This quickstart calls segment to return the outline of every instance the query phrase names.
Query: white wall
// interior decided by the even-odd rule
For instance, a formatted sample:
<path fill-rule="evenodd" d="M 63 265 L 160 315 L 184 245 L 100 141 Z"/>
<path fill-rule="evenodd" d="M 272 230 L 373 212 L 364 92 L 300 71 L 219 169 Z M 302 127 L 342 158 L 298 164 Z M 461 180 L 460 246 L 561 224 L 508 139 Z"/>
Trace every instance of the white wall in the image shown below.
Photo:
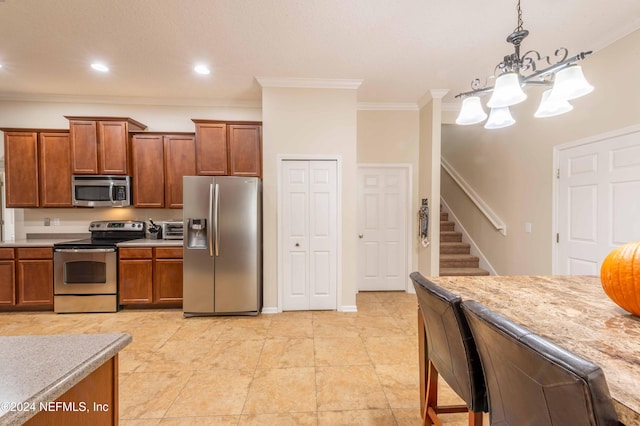
<path fill-rule="evenodd" d="M 411 260 L 412 269 L 416 270 L 418 266 L 418 256 L 420 248 L 417 237 L 418 231 L 418 226 L 415 213 L 419 207 L 418 185 L 419 167 L 419 112 L 417 108 L 412 111 L 403 110 L 401 111 L 359 110 L 357 114 L 357 164 L 377 163 L 375 164 L 394 163 L 410 164 L 412 168 L 411 184 L 413 190 L 411 196 L 411 216 L 412 220 L 410 224 Z"/>
<path fill-rule="evenodd" d="M 528 90 L 529 99 L 511 109 L 518 123 L 508 128 L 490 131 L 483 129 L 481 125 L 467 126 L 445 125 L 443 129 L 442 155 L 456 169 L 507 225 L 509 233 L 506 237 L 495 231 L 448 179 L 443 177 L 442 195 L 499 274 L 550 274 L 552 270 L 552 249 L 554 242 L 552 207 L 552 191 L 555 172 L 553 168 L 553 146 L 640 123 L 640 87 L 637 83 L 637 70 L 640 65 L 640 30 L 589 56 L 582 64 L 586 78 L 595 88 L 593 93 L 571 102 L 576 109 L 562 116 L 540 119 L 532 118 L 542 93 L 540 89 Z M 527 222 L 532 224 L 532 233 L 524 233 L 524 227 Z M 447 114 L 448 123 L 456 117 L 452 114 Z"/>
<path fill-rule="evenodd" d="M 357 129 L 356 91 L 351 89 L 310 89 L 266 87 L 262 91 L 263 111 L 263 220 L 264 307 L 269 308 L 278 307 L 277 208 L 277 168 L 279 155 L 321 155 L 340 156 L 342 160 L 342 237 L 342 292 L 339 296 L 338 308 L 355 307 L 356 281 L 356 160 Z"/>

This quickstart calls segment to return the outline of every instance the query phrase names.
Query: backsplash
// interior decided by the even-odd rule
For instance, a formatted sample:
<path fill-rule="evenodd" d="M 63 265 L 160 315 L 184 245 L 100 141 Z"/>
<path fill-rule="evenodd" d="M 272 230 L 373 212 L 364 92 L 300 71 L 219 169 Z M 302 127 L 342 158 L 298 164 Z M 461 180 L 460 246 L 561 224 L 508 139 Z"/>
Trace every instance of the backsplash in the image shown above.
<path fill-rule="evenodd" d="M 88 233 L 89 223 L 95 220 L 138 220 L 148 222 L 150 217 L 155 223 L 167 220 L 182 219 L 182 209 L 151 209 L 129 208 L 75 208 L 41 209 L 24 209 L 24 218 L 22 222 L 16 220 L 16 239 L 26 238 L 28 234 L 49 234 Z M 49 225 L 45 225 L 47 221 Z"/>

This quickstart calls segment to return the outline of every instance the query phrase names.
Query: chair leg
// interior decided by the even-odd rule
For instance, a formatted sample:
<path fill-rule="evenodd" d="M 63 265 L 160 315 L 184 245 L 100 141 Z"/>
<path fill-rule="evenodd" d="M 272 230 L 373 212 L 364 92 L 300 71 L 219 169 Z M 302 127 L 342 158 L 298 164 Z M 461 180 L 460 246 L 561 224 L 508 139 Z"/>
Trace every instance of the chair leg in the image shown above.
<path fill-rule="evenodd" d="M 469 411 L 468 416 L 469 414 L 469 426 L 482 426 L 483 424 L 483 413 L 481 412 L 477 412 Z"/>
<path fill-rule="evenodd" d="M 423 426 L 434 424 L 434 420 L 438 423 L 437 417 L 433 409 L 437 407 L 438 391 L 438 371 L 429 359 L 427 368 L 428 376 L 426 387 L 426 393 L 423 420 Z"/>

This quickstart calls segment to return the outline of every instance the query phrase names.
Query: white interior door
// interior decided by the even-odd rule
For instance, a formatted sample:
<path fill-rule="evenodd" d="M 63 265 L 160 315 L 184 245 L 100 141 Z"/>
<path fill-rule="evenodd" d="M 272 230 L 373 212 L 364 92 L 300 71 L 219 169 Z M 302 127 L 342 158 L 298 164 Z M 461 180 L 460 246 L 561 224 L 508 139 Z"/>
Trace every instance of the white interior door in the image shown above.
<path fill-rule="evenodd" d="M 358 254 L 358 290 L 363 291 L 406 290 L 408 279 L 407 259 L 408 199 L 407 193 L 408 181 L 408 169 L 403 167 L 379 167 L 359 166 L 358 171 L 358 195 L 357 210 L 359 239 Z"/>
<path fill-rule="evenodd" d="M 578 275 L 599 275 L 602 261 L 612 249 L 627 242 L 640 240 L 640 131 L 613 137 L 559 151 L 558 212 L 558 248 L 557 269 L 559 274 Z"/>
<path fill-rule="evenodd" d="M 337 309 L 337 161 L 305 161 L 283 161 L 282 170 L 282 236 L 283 246 L 283 310 L 302 310 Z"/>

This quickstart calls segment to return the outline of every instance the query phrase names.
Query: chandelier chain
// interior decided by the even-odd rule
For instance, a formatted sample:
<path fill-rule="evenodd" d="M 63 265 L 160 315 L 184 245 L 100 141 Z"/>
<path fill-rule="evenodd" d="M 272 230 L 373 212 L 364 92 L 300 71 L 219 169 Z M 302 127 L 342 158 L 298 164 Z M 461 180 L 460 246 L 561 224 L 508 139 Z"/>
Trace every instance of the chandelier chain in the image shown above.
<path fill-rule="evenodd" d="M 518 25 L 514 31 L 515 32 L 522 31 L 523 29 L 522 9 L 521 8 L 520 0 L 518 0 L 517 4 L 518 24 Z"/>

